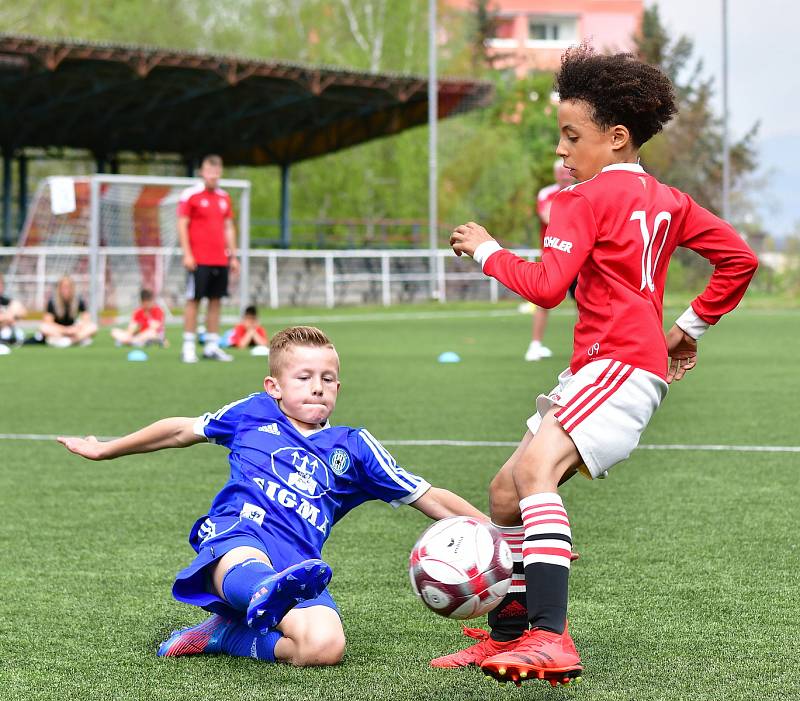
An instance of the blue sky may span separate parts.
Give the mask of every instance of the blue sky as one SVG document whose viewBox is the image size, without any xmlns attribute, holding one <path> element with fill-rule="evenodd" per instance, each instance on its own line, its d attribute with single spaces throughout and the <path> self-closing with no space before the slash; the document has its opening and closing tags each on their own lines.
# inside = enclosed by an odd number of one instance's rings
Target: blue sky
<svg viewBox="0 0 800 701">
<path fill-rule="evenodd" d="M 766 231 L 778 237 L 800 228 L 800 197 L 796 194 L 800 173 L 800 84 L 795 76 L 800 60 L 800 41 L 797 36 L 800 5 L 782 0 L 728 0 L 728 34 L 730 126 L 733 138 L 741 138 L 755 122 L 760 122 L 757 145 L 761 165 L 759 173 L 769 180 L 761 196 L 760 219 Z M 716 81 L 718 110 L 721 114 L 722 36 L 721 32 L 722 0 L 658 0 L 661 19 L 672 35 L 687 35 L 695 42 L 695 57 L 703 59 L 705 75 L 713 75 Z M 654 0 L 645 0 L 649 7 Z"/>
</svg>

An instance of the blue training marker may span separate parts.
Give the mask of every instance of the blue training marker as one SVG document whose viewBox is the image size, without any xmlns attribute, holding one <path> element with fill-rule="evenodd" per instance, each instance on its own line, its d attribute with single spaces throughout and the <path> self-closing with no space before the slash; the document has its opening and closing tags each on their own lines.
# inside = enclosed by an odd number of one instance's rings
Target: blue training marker
<svg viewBox="0 0 800 701">
<path fill-rule="evenodd" d="M 456 353 L 451 351 L 447 351 L 442 353 L 438 357 L 438 362 L 443 363 L 457 363 L 461 361 L 460 356 Z"/>
<path fill-rule="evenodd" d="M 135 349 L 130 351 L 127 355 L 127 360 L 130 361 L 140 362 L 148 360 L 148 356 L 143 350 L 139 349 Z"/>
</svg>

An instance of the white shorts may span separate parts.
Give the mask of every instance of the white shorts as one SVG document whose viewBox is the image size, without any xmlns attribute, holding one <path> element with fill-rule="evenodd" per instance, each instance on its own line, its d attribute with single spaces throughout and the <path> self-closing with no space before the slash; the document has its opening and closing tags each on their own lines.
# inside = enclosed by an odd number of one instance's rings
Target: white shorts
<svg viewBox="0 0 800 701">
<path fill-rule="evenodd" d="M 558 385 L 547 395 L 539 395 L 536 402 L 537 412 L 527 420 L 527 425 L 532 434 L 536 433 L 545 414 L 554 406 L 562 407 L 554 415 L 573 440 L 587 468 L 581 470 L 587 477 L 594 478 L 601 476 L 612 466 L 628 457 L 638 444 L 641 434 L 668 391 L 668 384 L 655 374 L 614 360 L 600 360 L 586 364 L 574 376 L 568 368 L 558 376 Z"/>
</svg>

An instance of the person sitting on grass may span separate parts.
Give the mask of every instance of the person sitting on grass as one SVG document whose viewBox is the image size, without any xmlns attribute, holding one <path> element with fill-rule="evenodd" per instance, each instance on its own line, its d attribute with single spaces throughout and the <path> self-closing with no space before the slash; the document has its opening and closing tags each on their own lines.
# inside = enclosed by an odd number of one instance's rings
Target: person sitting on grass
<svg viewBox="0 0 800 701">
<path fill-rule="evenodd" d="M 265 329 L 258 322 L 258 315 L 256 306 L 251 305 L 246 308 L 240 323 L 235 326 L 229 338 L 229 345 L 238 348 L 244 348 L 260 346 L 267 347 L 269 342 L 268 335 Z"/>
<path fill-rule="evenodd" d="M 208 514 L 199 518 L 190 530 L 189 541 L 198 556 L 178 574 L 172 590 L 176 600 L 208 609 L 213 615 L 197 625 L 174 632 L 157 650 L 160 657 L 218 653 L 300 665 L 336 665 L 344 655 L 345 637 L 337 607 L 327 588 L 332 572 L 320 555 L 332 527 L 348 512 L 368 500 L 379 499 L 396 506 L 408 503 L 434 520 L 459 514 L 484 519 L 482 512 L 452 492 L 434 486 L 398 466 L 391 454 L 365 429 L 329 424 L 339 390 L 339 357 L 329 338 L 317 328 L 302 326 L 282 330 L 271 340 L 269 374 L 264 380 L 264 390 L 196 418 L 165 418 L 129 435 L 109 441 L 61 436 L 57 439 L 72 452 L 95 461 L 205 442 L 217 443 L 229 449 L 230 479 L 214 499 Z"/>
<path fill-rule="evenodd" d="M 41 333 L 49 345 L 56 347 L 67 347 L 75 345 L 89 345 L 97 330 L 97 326 L 92 320 L 87 310 L 84 300 L 76 295 L 74 280 L 66 274 L 57 283 L 54 296 L 48 301 L 47 306 L 40 329 Z"/>
<path fill-rule="evenodd" d="M 112 329 L 111 334 L 116 343 L 123 345 L 130 345 L 140 347 L 151 344 L 166 345 L 164 323 L 164 312 L 154 301 L 154 296 L 152 291 L 148 289 L 141 289 L 140 294 L 141 306 L 134 311 L 127 328 L 123 329 L 118 328 Z"/>
<path fill-rule="evenodd" d="M 20 302 L 10 297 L 5 294 L 4 279 L 0 273 L 0 345 L 7 349 L 11 345 L 21 344 L 24 338 L 24 334 L 21 329 L 17 326 L 17 322 L 27 314 L 26 309 Z"/>
</svg>

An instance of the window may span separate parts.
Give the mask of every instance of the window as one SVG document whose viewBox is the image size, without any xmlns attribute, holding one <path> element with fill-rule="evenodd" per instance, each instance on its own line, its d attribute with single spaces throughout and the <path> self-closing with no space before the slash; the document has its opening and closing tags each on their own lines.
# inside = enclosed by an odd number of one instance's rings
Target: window
<svg viewBox="0 0 800 701">
<path fill-rule="evenodd" d="M 577 41 L 578 37 L 578 25 L 576 17 L 551 16 L 538 15 L 529 18 L 529 41 L 536 42 L 556 42 L 560 43 Z"/>
</svg>

